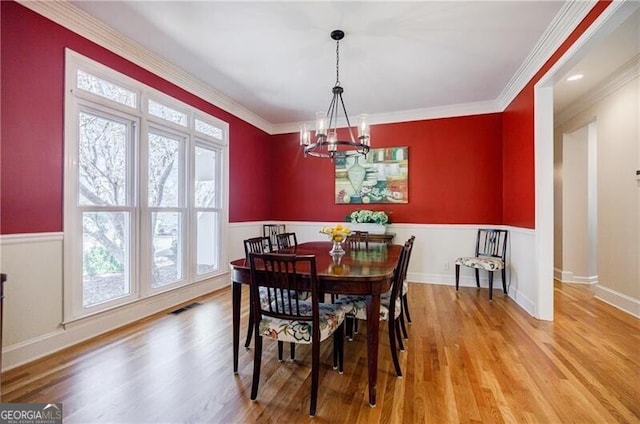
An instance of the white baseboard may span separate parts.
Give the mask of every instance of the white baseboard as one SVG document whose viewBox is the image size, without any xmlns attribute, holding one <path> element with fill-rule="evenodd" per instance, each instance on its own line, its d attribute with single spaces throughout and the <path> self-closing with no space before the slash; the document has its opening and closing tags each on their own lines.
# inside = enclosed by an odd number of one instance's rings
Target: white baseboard
<svg viewBox="0 0 640 424">
<path fill-rule="evenodd" d="M 554 268 L 554 279 L 555 279 L 563 283 L 586 284 L 588 285 L 597 284 L 598 282 L 598 275 L 590 276 L 580 276 L 574 275 L 574 273 L 570 271 L 561 270 L 557 268 Z"/>
<path fill-rule="evenodd" d="M 438 274 L 434 273 L 417 273 L 407 272 L 407 280 L 411 282 L 455 286 L 455 275 L 453 272 L 449 273 Z M 475 275 L 470 276 L 460 275 L 459 284 L 462 287 L 476 287 Z M 483 288 L 488 288 L 488 280 L 486 276 L 481 275 L 480 280 L 480 286 Z M 502 288 L 502 281 L 500 276 L 496 275 L 494 278 L 494 288 L 498 287 Z"/>
<path fill-rule="evenodd" d="M 606 287 L 599 284 L 595 286 L 594 293 L 596 298 L 617 308 L 638 318 L 640 318 L 640 300 L 631 297 Z"/>
<path fill-rule="evenodd" d="M 170 292 L 127 305 L 127 306 L 102 313 L 65 326 L 61 325 L 54 331 L 3 348 L 2 367 L 6 370 L 25 364 L 120 327 L 176 306 L 225 287 L 229 284 L 229 276 L 226 274 L 215 278 L 207 280 Z"/>
</svg>

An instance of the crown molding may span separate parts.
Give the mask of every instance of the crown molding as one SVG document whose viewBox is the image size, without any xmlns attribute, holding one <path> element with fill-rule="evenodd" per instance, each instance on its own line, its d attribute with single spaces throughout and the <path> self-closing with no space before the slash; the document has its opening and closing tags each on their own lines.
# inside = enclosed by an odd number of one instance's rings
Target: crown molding
<svg viewBox="0 0 640 424">
<path fill-rule="evenodd" d="M 68 29 L 109 50 L 226 111 L 269 134 L 279 134 L 299 131 L 301 122 L 278 124 L 269 122 L 175 65 L 163 59 L 74 6 L 66 0 L 44 1 L 16 0 L 22 5 Z M 496 100 L 421 109 L 417 109 L 370 115 L 370 123 L 377 124 L 403 122 L 490 113 L 502 112 L 566 39 L 598 1 L 596 0 L 570 0 L 564 4 L 538 42 Z M 338 126 L 345 126 L 343 122 Z"/>
<path fill-rule="evenodd" d="M 554 116 L 555 125 L 562 125 L 579 113 L 591 107 L 623 86 L 627 84 L 640 75 L 640 54 L 632 59 L 611 74 L 604 83 L 577 99 L 561 111 Z"/>
<path fill-rule="evenodd" d="M 535 75 L 552 55 L 556 52 L 561 45 L 569 36 L 577 26 L 587 15 L 596 4 L 598 0 L 572 0 L 565 3 L 561 8 L 529 54 L 498 97 L 497 101 L 500 106 L 501 110 L 504 110 Z"/>
<path fill-rule="evenodd" d="M 428 108 L 408 110 L 388 113 L 373 114 L 369 114 L 369 121 L 370 125 L 395 123 L 433 119 L 448 118 L 462 116 L 477 115 L 500 112 L 502 111 L 496 101 L 488 101 L 442 106 Z M 273 134 L 282 134 L 298 132 L 303 122 L 291 122 L 293 123 L 273 124 Z M 346 127 L 346 123 L 344 119 L 340 119 L 337 124 L 338 128 Z M 306 121 L 313 129 L 314 121 Z"/>
<path fill-rule="evenodd" d="M 27 8 L 101 46 L 189 92 L 270 134 L 272 133 L 272 124 L 239 104 L 232 99 L 201 81 L 172 63 L 163 59 L 144 47 L 112 29 L 100 21 L 69 3 L 67 0 L 55 1 L 39 1 L 17 0 L 20 4 Z"/>
</svg>

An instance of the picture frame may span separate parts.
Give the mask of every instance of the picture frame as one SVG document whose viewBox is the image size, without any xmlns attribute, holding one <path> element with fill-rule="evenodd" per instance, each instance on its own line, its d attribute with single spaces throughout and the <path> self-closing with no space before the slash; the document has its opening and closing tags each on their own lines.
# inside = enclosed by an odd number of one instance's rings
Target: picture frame
<svg viewBox="0 0 640 424">
<path fill-rule="evenodd" d="M 335 204 L 373 204 L 408 203 L 408 146 L 387 148 L 371 149 L 366 156 L 355 152 L 339 152 L 335 157 Z"/>
</svg>

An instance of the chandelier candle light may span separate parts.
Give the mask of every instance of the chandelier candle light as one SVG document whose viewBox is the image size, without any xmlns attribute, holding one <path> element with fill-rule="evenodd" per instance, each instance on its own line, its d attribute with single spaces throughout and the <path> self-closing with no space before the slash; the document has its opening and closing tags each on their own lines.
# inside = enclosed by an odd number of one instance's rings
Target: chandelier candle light
<svg viewBox="0 0 640 424">
<path fill-rule="evenodd" d="M 366 156 L 370 149 L 370 133 L 366 115 L 359 115 L 358 120 L 358 138 L 354 136 L 342 96 L 343 90 L 339 78 L 339 42 L 343 39 L 345 34 L 342 30 L 333 30 L 330 37 L 336 41 L 336 83 L 332 90 L 333 96 L 327 112 L 316 112 L 316 123 L 315 142 L 312 142 L 309 123 L 302 124 L 300 135 L 300 143 L 304 150 L 305 155 L 333 159 L 338 151 L 353 151 Z M 339 140 L 337 131 L 338 113 L 341 105 L 349 135 L 349 140 Z"/>
</svg>

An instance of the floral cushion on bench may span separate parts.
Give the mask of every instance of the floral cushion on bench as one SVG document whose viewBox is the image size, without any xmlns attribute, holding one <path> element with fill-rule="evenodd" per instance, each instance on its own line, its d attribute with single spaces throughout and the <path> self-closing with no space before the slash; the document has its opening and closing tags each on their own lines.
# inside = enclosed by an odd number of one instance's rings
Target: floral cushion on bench
<svg viewBox="0 0 640 424">
<path fill-rule="evenodd" d="M 491 271 L 499 270 L 504 268 L 504 262 L 500 258 L 492 257 L 481 256 L 479 257 L 461 257 L 455 260 L 455 265 L 463 265 L 469 267 Z"/>
<path fill-rule="evenodd" d="M 310 344 L 312 332 L 312 323 L 307 321 L 285 320 L 267 316 L 263 316 L 259 326 L 260 335 L 279 341 Z M 344 320 L 345 316 L 345 309 L 343 305 L 324 303 L 319 303 L 320 337 L 320 341 L 324 340 L 334 333 Z M 307 301 L 300 301 L 299 304 L 300 313 L 304 315 L 311 315 L 311 302 Z"/>
</svg>

